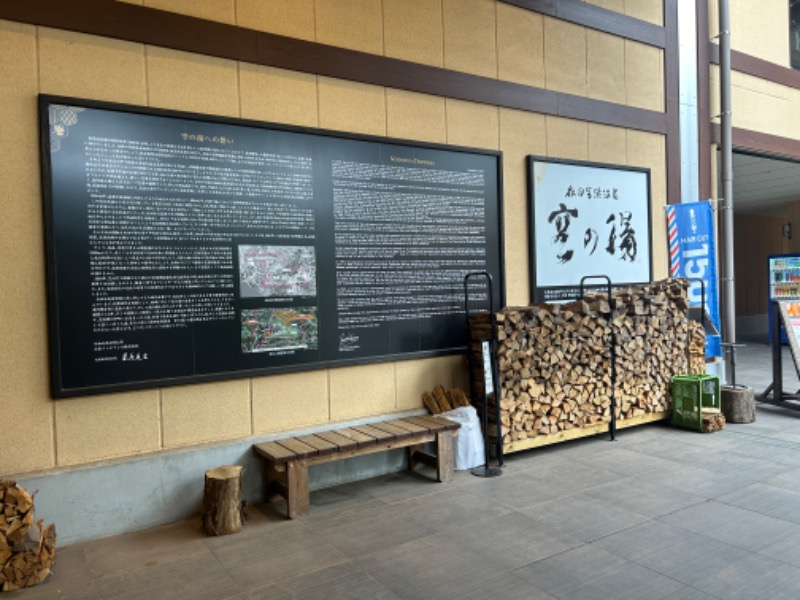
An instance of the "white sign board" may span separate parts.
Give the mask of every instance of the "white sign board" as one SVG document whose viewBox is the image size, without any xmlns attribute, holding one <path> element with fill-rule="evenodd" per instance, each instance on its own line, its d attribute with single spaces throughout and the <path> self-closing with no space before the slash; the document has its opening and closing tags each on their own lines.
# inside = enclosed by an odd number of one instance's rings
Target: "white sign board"
<svg viewBox="0 0 800 600">
<path fill-rule="evenodd" d="M 485 395 L 488 396 L 494 393 L 493 372 L 492 374 L 490 351 L 490 345 L 488 341 L 482 341 L 482 352 L 484 376 L 485 388 Z"/>
<path fill-rule="evenodd" d="M 530 156 L 528 166 L 531 245 L 531 286 L 534 301 L 572 300 L 578 297 L 581 277 L 605 274 L 614 286 L 652 281 L 651 248 L 651 214 L 649 185 L 650 173 L 647 169 L 624 167 L 542 158 Z M 587 288 L 603 282 L 593 280 L 586 283 Z"/>
</svg>

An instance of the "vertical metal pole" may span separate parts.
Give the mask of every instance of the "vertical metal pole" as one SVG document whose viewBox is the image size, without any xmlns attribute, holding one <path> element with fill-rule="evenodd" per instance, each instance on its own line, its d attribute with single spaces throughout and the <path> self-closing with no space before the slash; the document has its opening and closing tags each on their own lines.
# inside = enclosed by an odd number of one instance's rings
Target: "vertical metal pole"
<svg viewBox="0 0 800 600">
<path fill-rule="evenodd" d="M 723 203 L 721 207 L 721 222 L 723 247 L 722 258 L 722 288 L 723 292 L 722 329 L 722 341 L 727 344 L 728 352 L 726 358 L 728 374 L 735 373 L 735 345 L 736 340 L 735 323 L 734 247 L 733 242 L 734 229 L 733 224 L 733 182 L 732 149 L 731 80 L 729 7 L 728 0 L 718 0 L 720 32 L 719 36 L 720 58 L 721 156 L 721 176 Z"/>
<path fill-rule="evenodd" d="M 782 348 L 780 318 L 780 308 L 777 302 L 773 302 L 772 307 L 772 317 L 770 325 L 772 329 L 772 371 L 773 375 L 772 388 L 772 399 L 775 401 L 783 401 L 782 360 Z"/>
</svg>

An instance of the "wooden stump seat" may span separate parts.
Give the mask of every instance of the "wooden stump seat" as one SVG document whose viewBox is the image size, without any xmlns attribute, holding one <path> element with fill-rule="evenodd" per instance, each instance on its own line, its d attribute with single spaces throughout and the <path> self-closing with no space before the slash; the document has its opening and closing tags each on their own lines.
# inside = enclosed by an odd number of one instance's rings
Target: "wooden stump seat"
<svg viewBox="0 0 800 600">
<path fill-rule="evenodd" d="M 333 430 L 257 444 L 253 446 L 254 451 L 267 461 L 266 483 L 268 500 L 278 495 L 286 498 L 288 517 L 293 519 L 307 515 L 310 507 L 308 480 L 308 466 L 404 447 L 408 448 L 408 465 L 412 470 L 419 462 L 435 467 L 438 481 L 451 481 L 454 473 L 454 436 L 461 425 L 442 417 L 419 416 L 392 420 Z M 422 445 L 429 442 L 436 442 L 436 455 L 425 452 Z"/>
</svg>

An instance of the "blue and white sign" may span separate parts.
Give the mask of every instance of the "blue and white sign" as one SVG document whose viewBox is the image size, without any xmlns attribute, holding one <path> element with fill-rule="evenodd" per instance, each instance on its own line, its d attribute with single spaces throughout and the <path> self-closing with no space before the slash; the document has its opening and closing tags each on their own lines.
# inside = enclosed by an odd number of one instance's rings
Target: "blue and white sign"
<svg viewBox="0 0 800 600">
<path fill-rule="evenodd" d="M 670 263 L 670 276 L 702 280 L 705 287 L 705 308 L 718 330 L 720 329 L 720 319 L 718 295 L 714 214 L 711 204 L 707 202 L 695 202 L 666 206 Z M 706 358 L 721 356 L 721 340 L 719 335 L 707 335 Z M 702 287 L 700 281 L 690 281 L 689 296 L 690 306 L 700 306 L 702 302 Z"/>
</svg>

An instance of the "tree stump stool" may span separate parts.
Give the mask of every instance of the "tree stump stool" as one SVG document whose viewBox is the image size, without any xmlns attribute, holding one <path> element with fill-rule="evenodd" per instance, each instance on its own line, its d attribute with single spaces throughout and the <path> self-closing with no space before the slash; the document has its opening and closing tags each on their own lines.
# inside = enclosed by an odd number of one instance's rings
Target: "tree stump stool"
<svg viewBox="0 0 800 600">
<path fill-rule="evenodd" d="M 242 486 L 241 482 L 244 468 L 240 466 L 221 466 L 210 470 L 205 473 L 205 479 L 202 520 L 204 533 L 209 536 L 218 536 L 239 532 L 244 521 L 244 507 L 245 503 L 242 497 Z"/>
<path fill-rule="evenodd" d="M 755 410 L 754 389 L 751 387 L 733 387 L 723 386 L 721 389 L 721 408 L 727 422 L 734 423 L 750 423 L 755 421 L 756 417 Z"/>
</svg>

